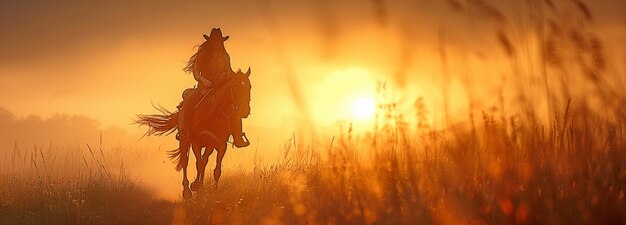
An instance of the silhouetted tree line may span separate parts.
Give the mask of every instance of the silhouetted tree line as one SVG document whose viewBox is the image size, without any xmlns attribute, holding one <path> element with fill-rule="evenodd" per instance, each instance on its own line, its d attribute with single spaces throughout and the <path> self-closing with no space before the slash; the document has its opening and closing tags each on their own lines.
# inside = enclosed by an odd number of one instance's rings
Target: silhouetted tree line
<svg viewBox="0 0 626 225">
<path fill-rule="evenodd" d="M 16 144 L 21 148 L 31 148 L 35 146 L 71 147 L 76 146 L 83 146 L 87 143 L 94 145 L 99 144 L 101 132 L 104 143 L 110 145 L 136 143 L 137 137 L 133 137 L 120 128 L 113 127 L 102 129 L 98 120 L 82 115 L 77 115 L 57 114 L 47 118 L 42 118 L 41 116 L 33 115 L 22 117 L 17 116 L 5 108 L 0 107 L 0 151 L 13 149 Z"/>
</svg>

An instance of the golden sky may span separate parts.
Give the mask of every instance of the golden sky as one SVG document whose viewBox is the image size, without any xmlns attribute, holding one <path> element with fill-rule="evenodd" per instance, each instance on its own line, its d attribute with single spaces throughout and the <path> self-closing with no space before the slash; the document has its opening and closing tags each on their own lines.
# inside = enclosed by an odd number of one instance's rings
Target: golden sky
<svg viewBox="0 0 626 225">
<path fill-rule="evenodd" d="M 330 0 L 284 1 L 241 0 L 229 1 L 19 1 L 3 2 L 0 10 L 0 105 L 19 116 L 34 114 L 48 117 L 57 113 L 85 115 L 99 120 L 103 127 L 118 126 L 132 133 L 143 133 L 130 124 L 135 114 L 155 113 L 152 103 L 174 110 L 184 89 L 195 85 L 192 76 L 181 71 L 186 62 L 212 27 L 220 27 L 230 38 L 225 44 L 232 60 L 233 69 L 252 67 L 252 115 L 244 121 L 244 127 L 254 130 L 251 136 L 265 138 L 261 131 L 275 129 L 296 130 L 302 114 L 322 126 L 331 126 L 336 121 L 350 118 L 352 102 L 359 97 L 375 95 L 376 81 L 406 83 L 405 88 L 414 96 L 426 96 L 426 102 L 436 106 L 441 98 L 437 86 L 440 64 L 436 55 L 438 32 L 444 30 L 452 47 L 467 48 L 471 52 L 489 55 L 492 39 L 488 38 L 495 25 L 476 19 L 470 31 L 467 27 L 467 18 L 454 12 L 448 1 L 334 1 Z M 616 0 L 586 1 L 594 14 L 594 29 L 601 31 L 608 42 L 624 42 L 625 1 Z M 488 1 L 503 11 L 518 9 L 522 1 Z M 619 45 L 610 52 L 623 60 L 624 47 Z M 498 73 L 496 68 L 484 68 L 484 73 Z M 555 1 L 560 6 L 569 8 L 568 1 Z M 289 132 L 275 139 L 289 138 Z"/>
</svg>

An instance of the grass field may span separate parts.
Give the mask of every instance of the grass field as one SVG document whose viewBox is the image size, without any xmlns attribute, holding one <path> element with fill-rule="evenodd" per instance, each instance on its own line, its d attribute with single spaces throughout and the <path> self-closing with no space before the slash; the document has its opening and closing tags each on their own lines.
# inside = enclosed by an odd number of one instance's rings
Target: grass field
<svg viewBox="0 0 626 225">
<path fill-rule="evenodd" d="M 252 169 L 226 171 L 217 189 L 210 184 L 189 201 L 159 200 L 148 190 L 138 185 L 120 163 L 124 161 L 115 157 L 130 153 L 122 149 L 115 150 L 85 149 L 66 156 L 52 150 L 37 149 L 26 151 L 15 150 L 15 158 L 5 157 L 0 195 L 0 224 L 506 224 L 623 224 L 626 219 L 624 193 L 626 177 L 625 131 L 622 123 L 612 123 L 581 113 L 571 103 L 551 126 L 485 112 L 475 126 L 459 126 L 452 129 L 439 131 L 424 127 L 408 127 L 401 117 L 392 115 L 367 135 L 355 135 L 348 129 L 325 146 L 297 146 L 293 140 L 287 141 L 280 160 L 273 164 L 258 164 Z"/>
<path fill-rule="evenodd" d="M 554 20 L 547 14 L 523 19 L 527 26 L 499 27 L 493 35 L 501 51 L 504 64 L 510 65 L 505 74 L 492 80 L 502 80 L 503 93 L 496 96 L 482 96 L 470 90 L 481 89 L 480 84 L 466 74 L 442 73 L 442 90 L 446 119 L 443 126 L 433 126 L 428 119 L 435 116 L 425 110 L 423 99 L 417 98 L 408 112 L 399 109 L 404 102 L 388 97 L 378 101 L 377 117 L 367 129 L 355 130 L 349 122 L 328 141 L 291 139 L 286 141 L 276 160 L 269 163 L 255 160 L 249 168 L 224 170 L 217 189 L 208 176 L 207 185 L 187 201 L 163 198 L 144 185 L 130 162 L 153 157 L 154 149 L 131 150 L 120 147 L 103 149 L 91 146 L 72 148 L 36 147 L 28 150 L 18 145 L 0 156 L 0 225 L 39 224 L 295 224 L 469 224 L 626 224 L 626 94 L 625 79 L 619 58 L 613 60 L 605 54 L 606 46 L 584 26 L 576 26 L 564 20 Z M 448 121 L 449 80 L 458 80 L 466 91 L 468 112 Z M 475 16 L 501 24 L 502 14 L 482 4 Z M 581 1 L 573 1 L 578 7 L 577 19 L 588 25 L 591 16 Z M 445 41 L 439 56 L 444 71 L 452 71 L 445 67 L 463 67 L 447 61 Z M 473 103 L 479 97 L 497 104 L 481 107 Z M 536 40 L 529 36 L 514 33 L 532 33 L 541 37 Z M 179 181 L 163 185 L 179 188 Z M 381 93 L 397 90 L 382 89 Z"/>
</svg>

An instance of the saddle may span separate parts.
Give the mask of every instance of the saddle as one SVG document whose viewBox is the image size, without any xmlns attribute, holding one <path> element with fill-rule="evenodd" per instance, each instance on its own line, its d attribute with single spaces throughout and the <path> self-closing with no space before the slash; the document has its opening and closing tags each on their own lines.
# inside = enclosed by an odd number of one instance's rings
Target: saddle
<svg viewBox="0 0 626 225">
<path fill-rule="evenodd" d="M 189 88 L 184 91 L 182 95 L 183 99 L 177 107 L 179 111 L 179 128 L 184 128 L 179 130 L 179 137 L 181 132 L 189 132 L 188 129 L 190 128 L 189 121 L 193 116 L 193 112 L 196 111 L 201 104 L 209 104 L 209 109 L 205 116 L 212 117 L 216 115 L 216 113 L 221 113 L 228 117 L 234 113 L 233 108 L 226 105 L 225 106 L 226 100 L 232 94 L 230 84 L 235 79 L 228 79 L 228 80 L 219 84 L 211 88 L 203 88 L 201 87 Z M 181 135 L 187 136 L 185 133 Z"/>
</svg>

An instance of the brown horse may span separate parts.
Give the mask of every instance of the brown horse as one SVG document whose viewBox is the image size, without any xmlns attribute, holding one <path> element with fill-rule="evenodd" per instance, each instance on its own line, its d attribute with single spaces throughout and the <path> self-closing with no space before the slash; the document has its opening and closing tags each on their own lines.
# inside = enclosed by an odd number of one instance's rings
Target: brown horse
<svg viewBox="0 0 626 225">
<path fill-rule="evenodd" d="M 179 140 L 179 148 L 171 151 L 169 156 L 177 162 L 176 170 L 183 170 L 183 196 L 186 200 L 192 196 L 191 190 L 198 191 L 203 185 L 205 169 L 210 155 L 216 150 L 217 152 L 216 166 L 214 170 L 215 185 L 217 186 L 221 172 L 222 160 L 226 152 L 228 139 L 231 132 L 228 119 L 232 116 L 246 118 L 250 115 L 250 96 L 251 86 L 249 78 L 250 74 L 250 69 L 245 74 L 240 71 L 230 76 L 229 80 L 219 87 L 204 94 L 201 102 L 190 99 L 185 99 L 181 111 L 193 110 L 192 117 L 184 121 L 189 129 L 189 136 L 184 140 Z M 161 109 L 162 115 L 138 115 L 137 124 L 149 126 L 148 135 L 166 135 L 174 132 L 177 128 L 179 117 L 182 112 L 178 111 L 174 113 Z M 196 159 L 197 176 L 190 189 L 187 177 L 187 169 L 190 147 L 192 148 Z M 204 154 L 201 152 L 205 148 Z"/>
</svg>

